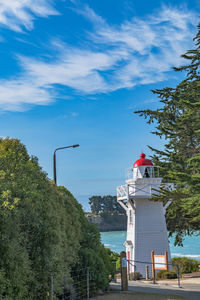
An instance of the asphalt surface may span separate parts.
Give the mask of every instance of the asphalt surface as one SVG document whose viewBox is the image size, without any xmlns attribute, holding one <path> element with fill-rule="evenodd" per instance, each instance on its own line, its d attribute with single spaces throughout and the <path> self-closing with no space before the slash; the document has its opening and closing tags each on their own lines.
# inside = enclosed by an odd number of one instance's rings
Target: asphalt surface
<svg viewBox="0 0 200 300">
<path fill-rule="evenodd" d="M 186 299 L 193 300 L 200 300 L 200 284 L 196 283 L 194 284 L 191 282 L 187 283 L 187 281 L 181 281 L 181 287 L 179 288 L 176 282 L 168 283 L 158 283 L 154 284 L 150 282 L 147 283 L 143 281 L 129 281 L 129 286 L 128 291 L 136 292 L 151 293 L 167 294 L 174 295 L 179 295 L 185 297 Z M 121 290 L 121 283 L 120 281 L 116 283 L 111 282 L 110 286 L 111 290 Z"/>
</svg>

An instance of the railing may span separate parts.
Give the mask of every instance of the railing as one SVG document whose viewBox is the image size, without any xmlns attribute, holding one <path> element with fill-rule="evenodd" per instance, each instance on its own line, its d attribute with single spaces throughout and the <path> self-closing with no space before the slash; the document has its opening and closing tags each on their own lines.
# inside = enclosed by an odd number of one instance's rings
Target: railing
<svg viewBox="0 0 200 300">
<path fill-rule="evenodd" d="M 117 198 L 123 198 L 128 196 L 128 186 L 127 185 L 123 185 L 118 187 L 117 188 Z"/>
<path fill-rule="evenodd" d="M 139 186 L 134 184 L 126 184 L 128 185 L 124 185 L 117 187 L 117 197 L 120 201 L 120 197 L 121 198 L 127 199 L 135 196 L 136 197 L 138 196 L 151 197 L 157 193 L 156 188 L 159 186 L 155 185 L 155 186 L 155 190 L 153 187 L 154 185 L 150 184 L 144 184 Z"/>
<path fill-rule="evenodd" d="M 126 171 L 125 177 L 128 179 L 145 178 L 158 178 L 159 176 L 159 167 L 157 166 L 141 166 L 146 168 L 144 176 L 141 176 L 141 171 L 139 167 L 127 168 Z"/>
<path fill-rule="evenodd" d="M 57 298 L 64 300 L 80 300 L 85 299 L 83 300 L 89 299 L 96 294 L 99 289 L 96 282 L 97 274 L 96 276 L 97 273 L 92 272 L 91 268 L 87 267 L 83 267 L 85 268 L 82 268 L 71 270 L 70 275 L 70 277 L 67 271 L 63 273 L 63 278 L 60 278 L 61 280 L 60 284 L 61 286 L 60 294 L 55 295 L 57 294 L 54 290 L 54 275 L 52 272 L 50 275 L 50 287 L 49 298 L 50 300 L 59 299 Z M 37 297 L 34 298 L 37 299 Z"/>
<path fill-rule="evenodd" d="M 65 300 L 82 299 L 89 299 L 90 297 L 90 291 L 92 291 L 93 287 L 96 292 L 97 288 L 94 286 L 94 282 L 92 280 L 89 267 L 85 268 L 74 270 L 70 276 L 70 278 L 69 279 L 65 272 L 63 275 L 62 286 L 62 287 L 61 291 L 59 295 L 57 295 L 59 299 Z M 55 299 L 54 286 L 54 276 L 55 275 L 51 274 L 50 281 L 50 292 L 49 296 L 51 300 Z"/>
</svg>

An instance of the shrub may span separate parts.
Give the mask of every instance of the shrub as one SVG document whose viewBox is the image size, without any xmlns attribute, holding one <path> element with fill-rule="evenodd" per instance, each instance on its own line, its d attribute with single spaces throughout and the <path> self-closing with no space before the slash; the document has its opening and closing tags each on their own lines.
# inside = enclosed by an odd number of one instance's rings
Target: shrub
<svg viewBox="0 0 200 300">
<path fill-rule="evenodd" d="M 133 272 L 135 273 L 131 273 L 129 274 L 130 278 L 129 276 L 130 280 L 140 280 L 142 278 L 142 274 L 139 272 Z"/>
<path fill-rule="evenodd" d="M 114 266 L 115 271 L 120 271 L 121 266 L 120 263 L 120 254 L 119 254 L 115 252 L 110 250 L 109 248 L 109 251 L 107 247 L 107 249 L 108 253 L 111 259 Z"/>
<path fill-rule="evenodd" d="M 177 278 L 177 273 L 175 271 L 161 270 L 156 274 L 156 278 L 157 280 L 162 279 L 173 279 Z"/>
<path fill-rule="evenodd" d="M 199 266 L 200 262 L 194 259 L 190 259 L 186 257 L 174 257 L 176 258 L 172 258 L 172 263 L 178 265 L 179 265 L 181 274 L 185 273 L 189 273 L 196 272 L 199 270 Z M 173 270 L 177 271 L 177 267 L 175 266 L 174 265 Z"/>
</svg>

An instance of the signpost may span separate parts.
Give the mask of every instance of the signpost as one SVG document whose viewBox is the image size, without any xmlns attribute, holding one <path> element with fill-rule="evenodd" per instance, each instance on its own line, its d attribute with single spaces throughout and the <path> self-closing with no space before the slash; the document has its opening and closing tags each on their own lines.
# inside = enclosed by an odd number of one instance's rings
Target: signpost
<svg viewBox="0 0 200 300">
<path fill-rule="evenodd" d="M 164 255 L 155 255 L 153 249 L 151 253 L 152 261 L 152 274 L 154 284 L 155 282 L 155 270 L 168 270 L 168 253 L 166 250 Z"/>
</svg>

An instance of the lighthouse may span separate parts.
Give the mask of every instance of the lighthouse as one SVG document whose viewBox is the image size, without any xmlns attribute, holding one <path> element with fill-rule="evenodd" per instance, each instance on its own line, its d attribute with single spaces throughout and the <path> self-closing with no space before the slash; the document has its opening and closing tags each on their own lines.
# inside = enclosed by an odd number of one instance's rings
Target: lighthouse
<svg viewBox="0 0 200 300">
<path fill-rule="evenodd" d="M 168 253 L 168 262 L 171 263 L 171 259 L 165 216 L 166 208 L 172 202 L 168 202 L 164 207 L 162 202 L 156 201 L 157 202 L 150 200 L 155 194 L 159 194 L 160 187 L 164 185 L 167 188 L 172 188 L 172 184 L 163 184 L 162 179 L 159 175 L 159 168 L 154 166 L 150 160 L 145 158 L 145 154 L 141 153 L 140 158 L 134 164 L 130 171 L 125 185 L 117 187 L 117 202 L 125 209 L 127 216 L 127 238 L 125 243 L 127 258 L 130 262 L 128 265 L 128 272 L 132 273 L 136 271 L 141 273 L 144 278 L 145 276 L 145 266 L 148 262 L 151 263 L 151 253 L 153 249 L 156 255 L 164 255 L 167 250 Z M 151 276 L 151 267 L 149 271 Z"/>
</svg>

